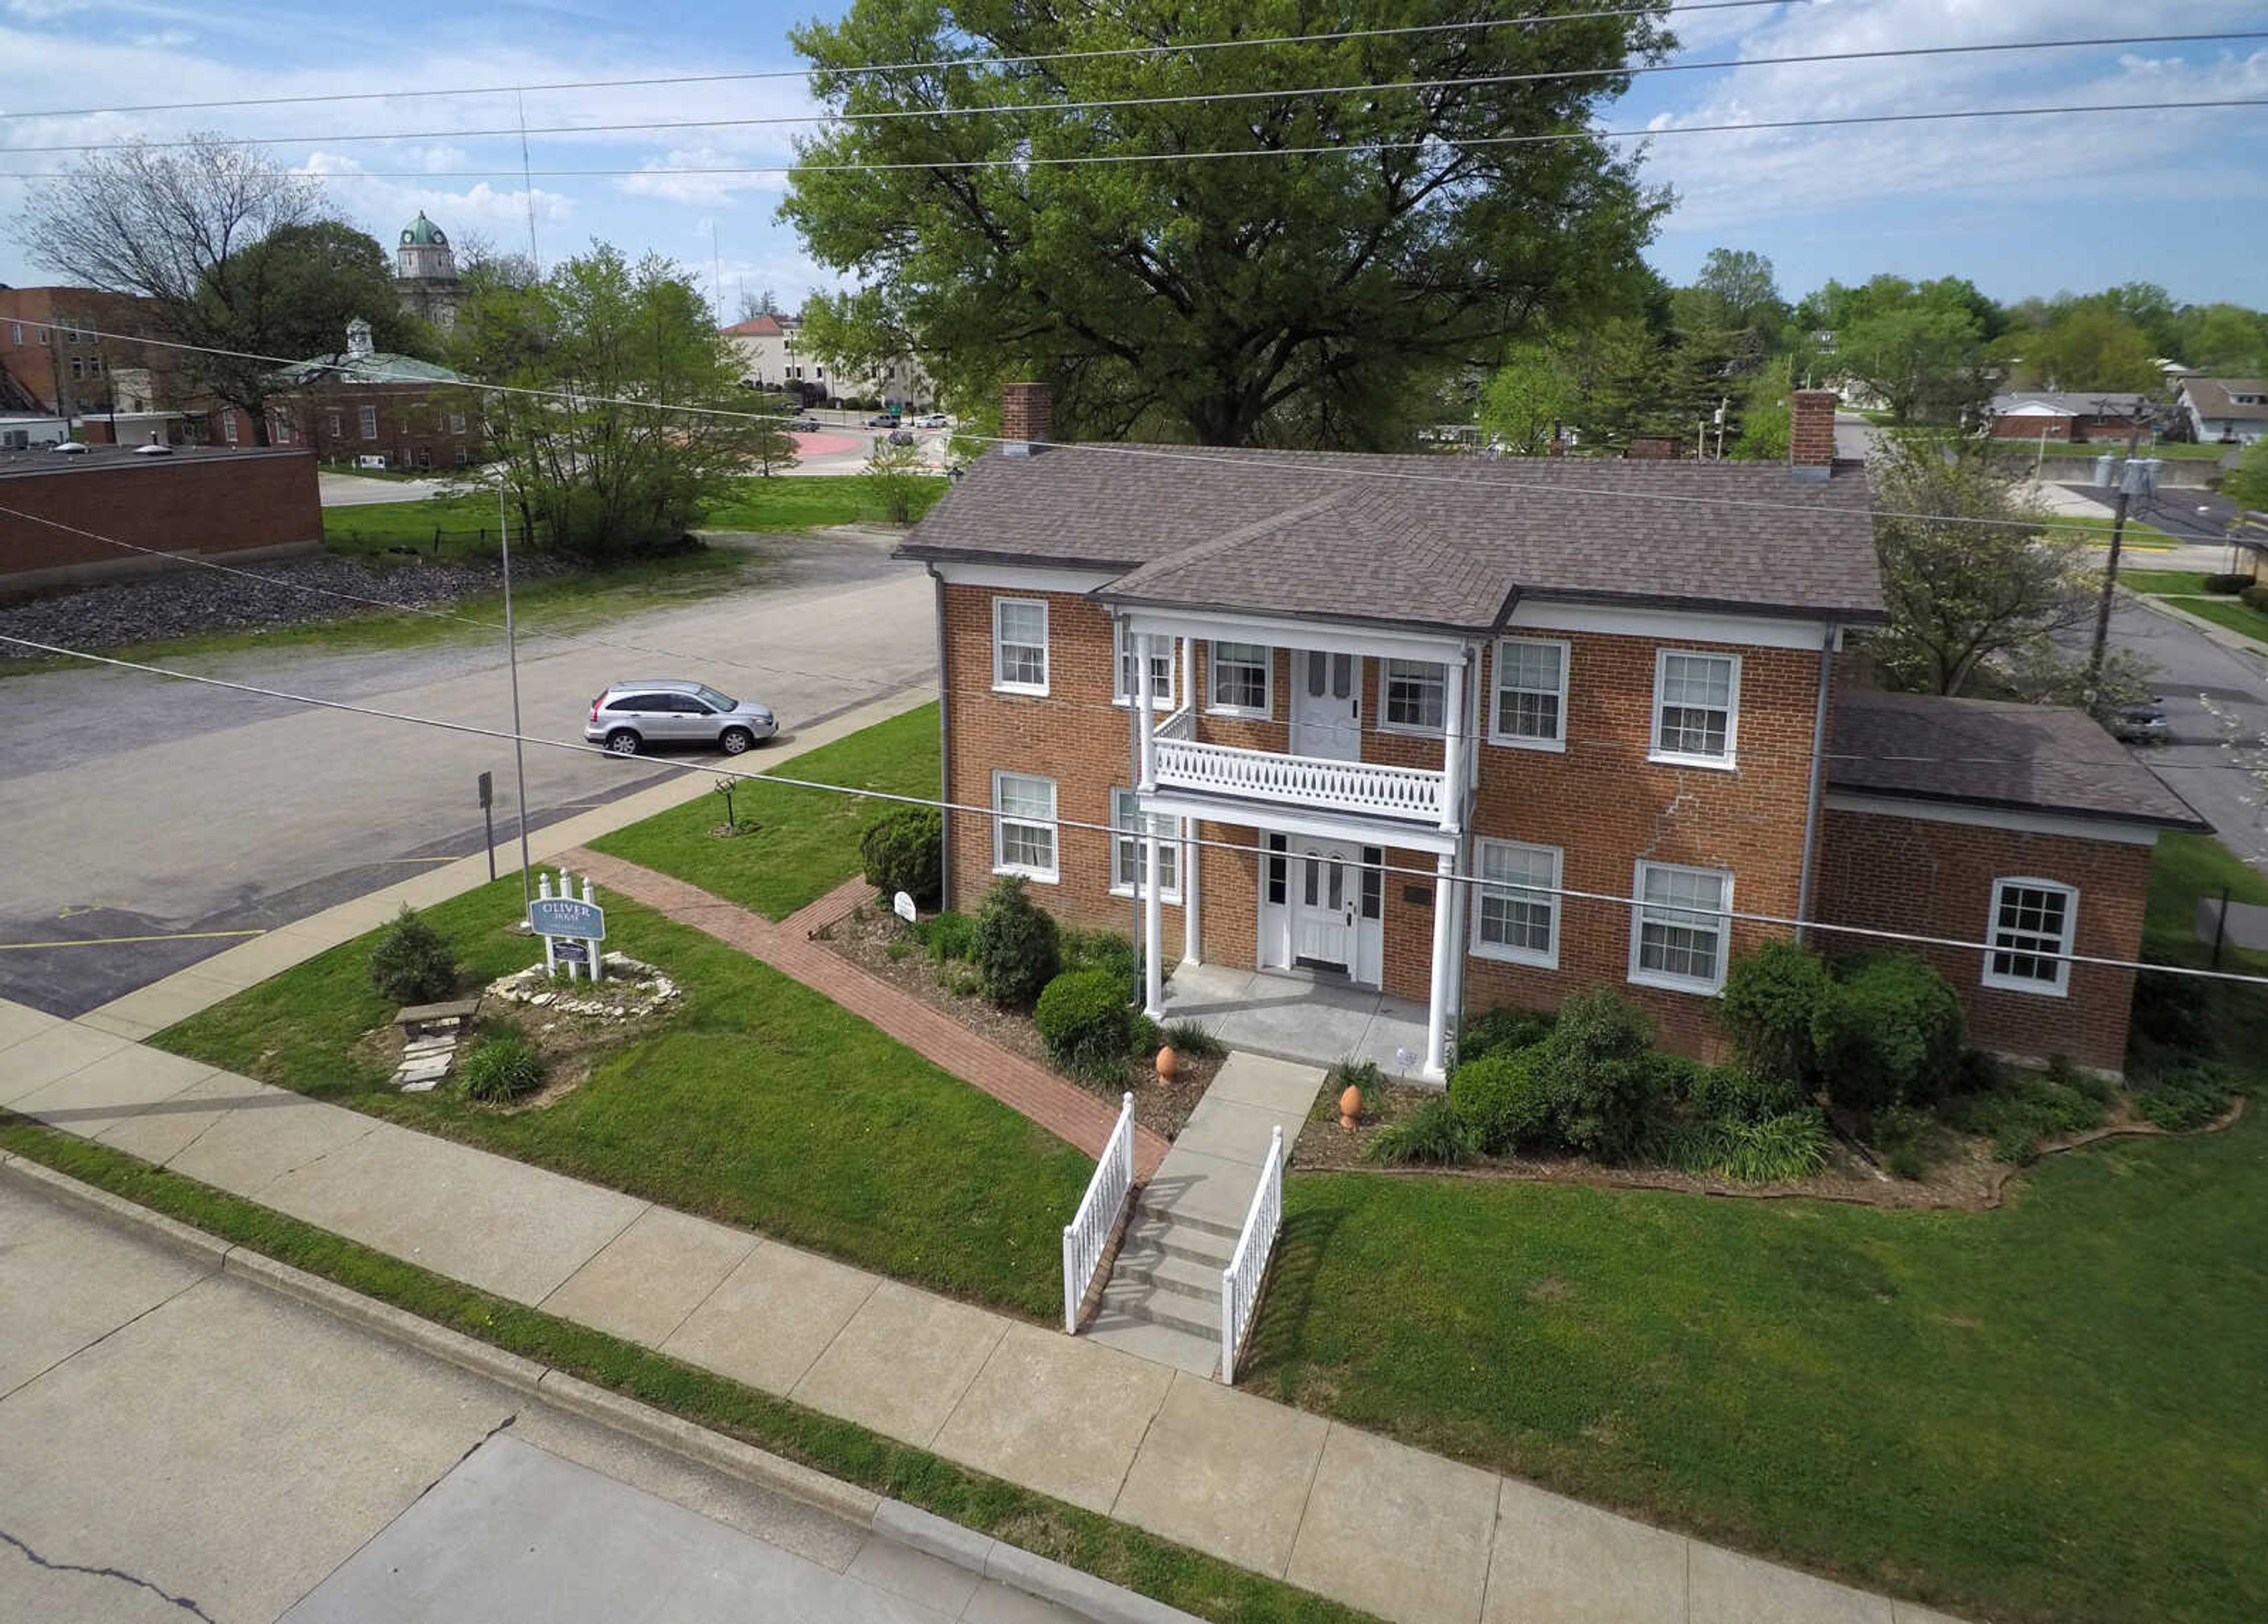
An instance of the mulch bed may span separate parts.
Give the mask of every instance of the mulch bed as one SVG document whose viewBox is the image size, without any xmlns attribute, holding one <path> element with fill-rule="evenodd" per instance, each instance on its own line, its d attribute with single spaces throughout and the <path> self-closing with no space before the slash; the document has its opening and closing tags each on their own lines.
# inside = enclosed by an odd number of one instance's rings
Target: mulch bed
<svg viewBox="0 0 2268 1624">
<path fill-rule="evenodd" d="M 847 917 L 821 932 L 815 940 L 896 989 L 952 1018 L 981 1037 L 1053 1070 L 1028 1012 L 998 1010 L 980 996 L 958 994 L 939 984 L 934 968 L 903 922 L 894 915 L 864 904 Z M 1182 1055 L 1174 1079 L 1169 1084 L 1159 1078 L 1151 1062 L 1129 1061 L 1123 1081 L 1107 1085 L 1066 1076 L 1067 1081 L 1114 1102 L 1127 1090 L 1135 1093 L 1135 1114 L 1138 1124 L 1168 1139 L 1179 1133 L 1219 1068 L 1219 1059 Z"/>
</svg>

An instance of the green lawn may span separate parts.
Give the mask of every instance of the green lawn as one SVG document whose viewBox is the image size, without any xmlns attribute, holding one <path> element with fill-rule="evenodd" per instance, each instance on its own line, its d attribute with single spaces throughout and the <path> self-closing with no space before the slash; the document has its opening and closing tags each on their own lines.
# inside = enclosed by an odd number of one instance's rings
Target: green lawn
<svg viewBox="0 0 2268 1624">
<path fill-rule="evenodd" d="M 2202 572 L 2121 569 L 2119 578 L 2122 584 L 2145 594 L 2178 599 L 2176 607 L 2268 644 L 2268 614 L 2250 607 L 2233 596 L 2205 593 Z"/>
<path fill-rule="evenodd" d="M 330 552 L 350 554 L 381 553 L 393 547 L 411 547 L 430 556 L 433 554 L 436 529 L 450 533 L 443 550 L 444 555 L 460 557 L 497 551 L 499 530 L 497 505 L 492 493 L 427 497 L 416 500 L 325 508 L 324 512 L 325 546 Z M 475 540 L 469 532 L 484 532 L 484 539 Z M 516 540 L 519 524 L 516 514 L 512 519 Z"/>
<path fill-rule="evenodd" d="M 1961 1612 L 2012 1620 L 2237 1620 L 2260 1617 L 2267 1593 L 2268 1343 L 2268 1130 L 2254 1110 L 2231 1132 L 2184 1140 L 2116 1140 L 2043 1162 L 1991 1213 L 1900 1213 L 1804 1201 L 1745 1201 L 1438 1178 L 1300 1174 L 1288 1182 L 1282 1262 L 1262 1312 L 1247 1379 L 1256 1390 L 1690 1532 Z M 2230 877 L 2264 900 L 2268 885 L 2207 840 L 2171 835 L 2162 848 L 2149 908 L 2153 948 L 2195 962 L 2190 914 L 2195 895 Z M 2260 1073 L 2268 1017 L 2256 988 L 2222 995 L 2223 1050 Z M 2268 968 L 2264 954 L 2230 967 Z"/>
<path fill-rule="evenodd" d="M 507 1115 L 470 1105 L 454 1085 L 415 1096 L 393 1090 L 379 1062 L 357 1050 L 358 1039 L 394 1013 L 365 980 L 372 937 L 344 944 L 166 1031 L 152 1041 L 171 1051 L 701 1215 L 747 1226 L 901 1279 L 1045 1319 L 1060 1311 L 1060 1226 L 1075 1209 L 1094 1165 L 1085 1156 L 818 995 L 714 939 L 617 897 L 608 900 L 609 945 L 661 966 L 685 988 L 684 1008 L 659 1029 L 608 1054 L 584 1084 L 549 1105 Z M 520 915 L 519 879 L 513 876 L 428 911 L 464 960 L 468 983 L 529 964 L 537 950 L 505 928 Z"/>
<path fill-rule="evenodd" d="M 2155 445 L 2145 445 L 2138 450 L 2137 455 L 2174 460 L 2219 460 L 2231 447 L 2214 444 L 2161 443 Z M 2096 458 L 2107 452 L 2123 458 L 2125 452 L 2124 437 L 2113 441 L 2076 443 L 2051 440 L 2044 445 L 2046 456 Z M 2041 443 L 2036 439 L 2016 435 L 1994 440 L 1995 448 L 2007 452 L 2037 454 Z"/>
<path fill-rule="evenodd" d="M 2099 518 L 2057 514 L 2049 533 L 2064 539 L 2108 546 L 2114 522 L 2109 516 Z M 2122 550 L 2164 550 L 2181 544 L 2177 538 L 2140 521 L 2129 519 L 2121 538 Z"/>
<path fill-rule="evenodd" d="M 2183 598 L 2175 606 L 2186 612 L 2264 643 L 2268 643 L 2268 615 L 2228 598 L 2215 597 L 2199 599 Z"/>
<path fill-rule="evenodd" d="M 800 531 L 858 522 L 881 523 L 887 516 L 865 480 L 856 476 L 777 475 L 745 478 L 734 497 L 711 505 L 704 520 L 710 528 L 759 532 Z M 924 482 L 914 505 L 914 517 L 920 518 L 943 495 L 950 481 L 941 477 Z"/>
<path fill-rule="evenodd" d="M 2131 570 L 2121 567 L 2119 581 L 2137 591 L 2154 595 L 2205 596 L 2204 572 L 2160 570 Z"/>
<path fill-rule="evenodd" d="M 748 782 L 734 790 L 735 820 L 755 819 L 762 827 L 754 834 L 720 841 L 706 832 L 723 822 L 723 801 L 709 795 L 593 841 L 595 849 L 678 877 L 777 920 L 814 900 L 860 869 L 859 839 L 866 827 L 892 808 L 892 804 L 812 790 Z M 897 794 L 935 797 L 940 789 L 939 709 L 932 702 L 783 764 L 780 772 L 796 778 Z"/>
</svg>

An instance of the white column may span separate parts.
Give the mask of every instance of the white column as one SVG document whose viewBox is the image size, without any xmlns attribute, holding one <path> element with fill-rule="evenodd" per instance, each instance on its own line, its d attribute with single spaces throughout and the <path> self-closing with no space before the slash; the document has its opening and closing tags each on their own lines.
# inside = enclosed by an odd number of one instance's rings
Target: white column
<svg viewBox="0 0 2268 1624">
<path fill-rule="evenodd" d="M 1447 1028 L 1455 938 L 1451 887 L 1455 862 L 1454 855 L 1444 853 L 1438 859 L 1433 905 L 1433 930 L 1425 1053 L 1423 1064 L 1423 1077 L 1431 1081 L 1447 1081 Z"/>
<path fill-rule="evenodd" d="M 1460 826 L 1469 720 L 1466 714 L 1466 664 L 1462 658 L 1446 665 L 1443 802 L 1440 827 L 1453 831 Z"/>
<path fill-rule="evenodd" d="M 1162 1016 L 1162 952 L 1161 902 L 1159 885 L 1160 846 L 1153 821 L 1145 811 L 1142 814 L 1143 871 L 1138 880 L 1143 901 L 1143 933 L 1145 971 L 1144 1008 L 1153 1019 Z M 1154 790 L 1155 740 L 1153 714 L 1152 637 L 1145 633 L 1134 639 L 1136 673 L 1132 696 L 1137 709 L 1141 774 L 1139 790 L 1145 794 Z"/>
<path fill-rule="evenodd" d="M 1198 888 L 1199 849 L 1195 841 L 1196 828 L 1193 819 L 1183 821 L 1184 838 L 1181 845 L 1179 868 L 1184 918 L 1184 961 L 1192 964 L 1202 963 Z M 1183 638 L 1182 646 L 1183 652 L 1182 705 L 1190 714 L 1190 736 L 1194 739 L 1197 699 L 1197 639 Z"/>
</svg>

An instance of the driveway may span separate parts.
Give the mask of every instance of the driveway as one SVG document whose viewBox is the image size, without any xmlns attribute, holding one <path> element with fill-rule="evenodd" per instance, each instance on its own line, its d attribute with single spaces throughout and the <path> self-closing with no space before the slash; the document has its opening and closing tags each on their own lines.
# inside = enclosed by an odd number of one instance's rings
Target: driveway
<svg viewBox="0 0 2268 1624">
<path fill-rule="evenodd" d="M 0 867 L 0 995 L 63 1016 L 81 1013 L 245 938 L 213 933 L 269 929 L 483 846 L 476 775 L 493 774 L 498 841 L 514 829 L 514 754 L 506 742 L 96 668 L 13 676 L 1 684 L 12 716 L 0 743 L 0 817 L 14 861 Z M 591 699 L 613 680 L 680 675 L 772 705 L 786 731 L 933 676 L 935 629 L 930 584 L 918 570 L 887 559 L 890 540 L 836 533 L 829 540 L 770 540 L 758 582 L 693 606 L 632 615 L 593 630 L 636 650 L 540 636 L 523 639 L 518 679 L 526 734 L 578 745 Z M 182 670 L 411 715 L 510 730 L 510 679 L 499 638 L 395 651 L 247 653 L 181 661 Z M 526 748 L 529 819 L 537 827 L 653 782 L 668 769 L 655 759 L 608 760 L 532 745 Z M 762 749 L 737 764 L 760 770 Z"/>
<path fill-rule="evenodd" d="M 382 479 L 319 470 L 319 496 L 321 505 L 327 508 L 389 503 L 414 501 L 441 494 L 446 487 L 439 481 L 422 479 Z"/>
<path fill-rule="evenodd" d="M 51 1624 L 317 1624 L 332 1620 L 589 1624 L 765 1619 L 788 1624 L 942 1624 L 950 1620 L 1072 1624 L 1071 1615 L 873 1535 L 859 1526 L 630 1439 L 109 1225 L 0 1174 L 0 1618 Z"/>
</svg>

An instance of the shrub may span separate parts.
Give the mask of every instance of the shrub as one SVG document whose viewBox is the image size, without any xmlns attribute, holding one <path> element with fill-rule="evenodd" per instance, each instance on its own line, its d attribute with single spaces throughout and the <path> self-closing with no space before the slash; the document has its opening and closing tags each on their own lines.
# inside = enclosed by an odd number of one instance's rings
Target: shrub
<svg viewBox="0 0 2268 1624">
<path fill-rule="evenodd" d="M 1502 1006 L 1465 1021 L 1457 1036 L 1457 1059 L 1462 1063 L 1517 1052 L 1542 1041 L 1552 1030 L 1550 1017 L 1511 1006 Z"/>
<path fill-rule="evenodd" d="M 1813 1025 L 1820 1001 L 1826 996 L 1833 980 L 1821 959 L 1792 942 L 1775 940 L 1734 959 L 1729 966 L 1717 1018 L 1749 1072 L 1793 1084 L 1807 1082 L 1815 1072 Z"/>
<path fill-rule="evenodd" d="M 1138 1008 L 1132 1008 L 1130 1012 L 1131 1033 L 1130 1051 L 1133 1056 L 1150 1062 L 1166 1041 L 1159 1024 L 1145 1011 Z"/>
<path fill-rule="evenodd" d="M 1726 1176 L 1747 1183 L 1787 1182 L 1813 1176 L 1826 1165 L 1827 1131 L 1823 1117 L 1815 1106 L 1753 1121 L 1729 1120 L 1718 1122 L 1714 1129 L 1721 1143 L 1719 1169 Z"/>
<path fill-rule="evenodd" d="M 2204 576 L 2202 584 L 2205 592 L 2219 595 L 2238 595 L 2253 584 L 2250 575 L 2241 573 L 2215 573 Z"/>
<path fill-rule="evenodd" d="M 2220 1065 L 2209 1062 L 2187 1062 L 2137 1079 L 2132 1090 L 2132 1103 L 2138 1115 L 2169 1132 L 2189 1132 L 2204 1126 L 2225 1112 L 2235 1090 L 2230 1073 Z"/>
<path fill-rule="evenodd" d="M 1947 1093 L 1958 1074 L 1964 1029 L 1962 1009 L 1953 990 L 1931 966 L 1908 953 L 1886 953 L 1851 960 L 1821 998 L 1813 1020 L 1813 1043 L 1821 1075 L 1835 1103 L 1867 1114 L 1899 1103 L 1927 1104 Z"/>
<path fill-rule="evenodd" d="M 1451 1165 L 1466 1160 L 1471 1152 L 1465 1133 L 1447 1098 L 1428 1100 L 1405 1118 L 1377 1131 L 1366 1148 L 1366 1159 L 1392 1165 Z"/>
<path fill-rule="evenodd" d="M 1759 1075 L 1737 1065 L 1697 1067 L 1683 1096 L 1697 1116 L 1705 1121 L 1754 1124 L 1799 1111 L 1808 1103 L 1799 1088 L 1784 1078 Z"/>
<path fill-rule="evenodd" d="M 1086 930 L 1073 928 L 1063 930 L 1060 937 L 1060 961 L 1063 971 L 1106 970 L 1118 978 L 1129 1000 L 1139 996 L 1143 985 L 1142 961 L 1132 940 L 1116 932 L 1105 929 Z"/>
<path fill-rule="evenodd" d="M 1061 969 L 1057 927 L 1052 918 L 1031 901 L 1021 878 L 1007 877 L 996 881 L 988 892 L 975 924 L 974 957 L 986 996 L 997 1004 L 1019 1006 L 1030 1004 Z"/>
<path fill-rule="evenodd" d="M 902 890 L 922 908 L 934 908 L 942 896 L 942 827 L 940 812 L 933 807 L 903 806 L 885 814 L 866 828 L 859 842 L 864 878 L 887 899 Z"/>
<path fill-rule="evenodd" d="M 976 922 L 967 915 L 948 911 L 939 914 L 917 929 L 931 962 L 941 964 L 948 960 L 970 960 L 975 955 Z"/>
<path fill-rule="evenodd" d="M 964 959 L 948 959 L 939 964 L 935 973 L 937 983 L 947 992 L 960 996 L 973 996 L 982 992 L 983 984 L 981 974 L 974 964 Z"/>
<path fill-rule="evenodd" d="M 1066 971 L 1049 981 L 1039 997 L 1035 1014 L 1035 1025 L 1052 1061 L 1066 1072 L 1092 1081 L 1108 1082 L 1123 1077 L 1135 1037 L 1133 1011 L 1122 981 L 1107 969 Z"/>
<path fill-rule="evenodd" d="M 525 1035 L 514 1032 L 490 1037 L 472 1048 L 460 1062 L 457 1069 L 466 1094 L 473 1099 L 490 1103 L 509 1101 L 535 1091 L 542 1082 L 544 1065 L 540 1053 Z"/>
<path fill-rule="evenodd" d="M 2131 1037 L 2133 1041 L 2190 1054 L 2209 1053 L 2215 1043 L 2210 991 L 2206 984 L 2197 978 L 2144 969 L 2137 974 L 2132 1012 Z"/>
<path fill-rule="evenodd" d="M 2080 1132 L 2101 1125 L 2106 1114 L 2102 1104 L 2041 1074 L 2018 1074 L 2005 1080 L 2001 1087 L 1992 1092 L 1965 1096 L 1951 1103 L 1945 1113 L 1948 1121 L 1962 1130 L 1992 1136 L 1995 1158 L 2023 1165 L 2036 1160 L 2038 1140 Z"/>
<path fill-rule="evenodd" d="M 1541 1048 L 1532 1047 L 1521 1051 L 1490 1054 L 1461 1063 L 1449 1079 L 1448 1101 L 1470 1144 L 1484 1154 L 1498 1155 L 1541 1144 L 1554 1136 L 1553 1104 Z"/>
<path fill-rule="evenodd" d="M 371 983 L 379 994 L 399 1004 L 415 1004 L 444 999 L 456 988 L 457 966 L 446 938 L 404 904 L 395 920 L 387 926 L 368 963 Z"/>
<path fill-rule="evenodd" d="M 1925 1113 L 1905 1106 L 1893 1106 L 1875 1113 L 1868 1126 L 1867 1135 L 1891 1172 L 1903 1179 L 1919 1179 L 1927 1169 L 1926 1146 L 1931 1121 Z"/>
<path fill-rule="evenodd" d="M 1184 1018 L 1167 1023 L 1158 1034 L 1161 1043 L 1174 1047 L 1179 1055 L 1195 1058 L 1216 1058 L 1225 1054 L 1226 1049 L 1219 1039 L 1200 1023 L 1193 1019 Z"/>
<path fill-rule="evenodd" d="M 1336 1120 L 1340 1099 L 1348 1086 L 1358 1089 L 1365 1109 L 1375 1112 L 1383 1106 L 1385 1078 L 1381 1069 L 1375 1061 L 1349 1056 L 1342 1058 L 1326 1071 L 1323 1089 L 1315 1102 L 1315 1111 L 1328 1120 Z"/>
<path fill-rule="evenodd" d="M 2249 607 L 2257 610 L 2268 610 L 2268 584 L 2246 584 L 2237 594 L 2241 602 Z"/>
<path fill-rule="evenodd" d="M 1535 1048 L 1551 1101 L 1550 1120 L 1553 1135 L 1566 1148 L 1606 1160 L 1624 1155 L 1638 1142 L 1654 1102 L 1660 1069 L 1651 1048 L 1652 1027 L 1647 1016 L 1611 992 L 1600 988 L 1574 996 L 1562 1006 L 1550 1037 Z"/>
</svg>

